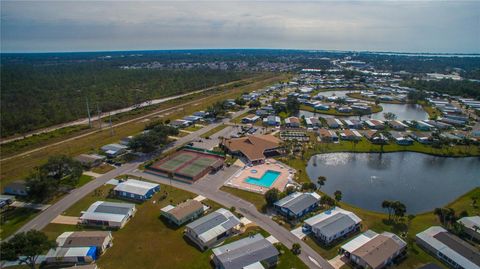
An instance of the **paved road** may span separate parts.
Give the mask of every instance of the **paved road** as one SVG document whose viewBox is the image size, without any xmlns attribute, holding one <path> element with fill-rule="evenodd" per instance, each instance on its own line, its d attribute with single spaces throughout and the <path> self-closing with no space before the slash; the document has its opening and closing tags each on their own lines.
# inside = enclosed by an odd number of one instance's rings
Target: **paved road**
<svg viewBox="0 0 480 269">
<path fill-rule="evenodd" d="M 228 208 L 234 206 L 239 212 L 278 239 L 282 243 L 290 249 L 294 243 L 300 243 L 302 251 L 299 256 L 306 265 L 310 268 L 333 268 L 330 264 L 309 246 L 290 232 L 275 222 L 268 216 L 257 211 L 256 207 L 252 204 L 228 193 L 219 190 L 227 178 L 234 174 L 240 167 L 232 166 L 220 171 L 213 175 L 209 175 L 194 184 L 189 184 L 176 181 L 172 181 L 172 185 L 177 188 L 183 189 L 201 195 L 222 205 Z M 171 180 L 140 171 L 134 171 L 131 175 L 138 176 L 156 182 L 169 185 Z"/>
<path fill-rule="evenodd" d="M 123 174 L 127 174 L 137 169 L 139 165 L 145 161 L 147 157 L 146 157 L 137 161 L 125 164 L 118 168 L 110 171 L 103 175 L 93 180 L 81 187 L 73 190 L 59 201 L 41 213 L 29 222 L 19 229 L 16 233 L 26 231 L 33 229 L 40 230 L 46 226 L 57 216 L 66 210 L 75 203 L 97 188 L 101 186 L 111 179 Z M 166 151 L 170 151 L 183 145 L 216 127 L 223 123 L 230 121 L 226 118 L 225 120 L 217 123 L 211 124 L 201 129 L 186 136 L 180 138 L 172 143 Z M 236 112 L 232 117 L 236 117 L 244 113 L 247 109 Z"/>
<path fill-rule="evenodd" d="M 189 184 L 176 181 L 171 182 L 173 186 L 182 189 L 204 196 L 228 208 L 234 205 L 239 212 L 271 234 L 290 249 L 294 242 L 298 243 L 302 246 L 302 251 L 299 257 L 309 268 L 333 268 L 329 263 L 310 247 L 291 233 L 270 219 L 270 217 L 257 211 L 254 205 L 248 202 L 230 194 L 219 190 L 225 181 L 239 169 L 235 165 L 220 171 L 213 175 L 207 175 L 206 177 L 194 184 Z M 157 182 L 165 184 L 171 184 L 169 179 L 156 176 L 138 170 L 138 166 L 145 161 L 148 157 L 144 157 L 143 159 L 128 163 L 101 176 L 93 180 L 80 188 L 74 190 L 59 201 L 41 213 L 29 222 L 19 229 L 16 233 L 27 231 L 32 229 L 41 230 L 46 226 L 56 217 L 84 197 L 111 179 L 124 174 L 129 174 L 142 177 Z M 229 123 L 229 118 L 217 123 L 212 124 L 179 139 L 172 143 L 167 151 L 173 150 L 192 140 L 197 139 L 201 135 L 222 124 Z M 245 109 L 232 114 L 232 118 L 235 118 L 249 110 Z"/>
<path fill-rule="evenodd" d="M 222 84 L 183 94 L 168 97 L 159 99 L 148 100 L 138 104 L 132 105 L 132 106 L 103 113 L 99 118 L 104 118 L 136 109 L 158 104 L 166 102 L 172 100 L 195 94 L 200 93 L 211 90 L 215 88 L 227 86 L 243 81 L 248 80 L 253 78 L 247 78 Z M 77 120 L 57 125 L 34 131 L 24 136 L 20 136 L 0 140 L 0 144 L 2 144 L 22 139 L 38 134 L 45 133 L 49 132 L 66 127 L 80 125 L 85 125 L 89 123 L 88 118 L 83 118 Z M 92 116 L 92 121 L 97 120 L 99 116 Z M 199 101 L 199 99 L 195 101 Z"/>
</svg>

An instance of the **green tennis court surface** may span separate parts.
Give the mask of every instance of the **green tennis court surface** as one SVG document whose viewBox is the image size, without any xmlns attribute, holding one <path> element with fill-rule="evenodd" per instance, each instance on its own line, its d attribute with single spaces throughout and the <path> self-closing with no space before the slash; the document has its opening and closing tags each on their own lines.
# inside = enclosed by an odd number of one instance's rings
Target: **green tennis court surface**
<svg viewBox="0 0 480 269">
<path fill-rule="evenodd" d="M 203 170 L 211 165 L 217 161 L 217 159 L 216 158 L 212 158 L 204 157 L 201 156 L 196 159 L 184 167 L 177 171 L 178 173 L 193 177 L 202 172 Z"/>
<path fill-rule="evenodd" d="M 172 158 L 158 165 L 156 165 L 156 168 L 159 168 L 167 171 L 171 171 L 172 172 L 176 170 L 186 163 L 190 161 L 196 157 L 194 154 L 184 153 L 180 153 Z"/>
</svg>

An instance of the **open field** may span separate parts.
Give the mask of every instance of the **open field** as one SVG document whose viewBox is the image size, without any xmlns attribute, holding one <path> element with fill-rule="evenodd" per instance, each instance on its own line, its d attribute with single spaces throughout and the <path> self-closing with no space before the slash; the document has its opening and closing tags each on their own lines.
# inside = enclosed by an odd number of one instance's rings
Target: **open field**
<svg viewBox="0 0 480 269">
<path fill-rule="evenodd" d="M 300 105 L 300 110 L 303 110 L 308 111 L 313 113 L 329 115 L 338 116 L 354 116 L 361 115 L 357 112 L 343 113 L 339 112 L 335 109 L 331 108 L 328 110 L 315 110 L 313 107 L 305 105 Z M 379 105 L 373 105 L 372 108 L 371 113 L 364 114 L 366 115 L 380 112 L 384 109 Z"/>
<path fill-rule="evenodd" d="M 65 154 L 70 156 L 74 156 L 83 153 L 94 151 L 101 146 L 106 144 L 115 142 L 124 137 L 138 133 L 143 130 L 147 122 L 140 120 L 133 120 L 130 122 L 114 127 L 114 135 L 112 136 L 109 129 L 97 130 L 84 136 L 69 140 L 60 144 L 54 144 L 50 146 L 22 156 L 6 159 L 1 161 L 1 180 L 3 185 L 13 180 L 24 178 L 34 167 L 39 165 L 47 160 L 49 156 L 60 154 Z M 204 110 L 211 104 L 217 101 L 235 97 L 246 91 L 251 91 L 271 84 L 289 77 L 286 73 L 281 75 L 271 75 L 267 77 L 257 78 L 253 83 L 228 90 L 212 91 L 211 95 L 198 100 L 198 96 L 190 96 L 169 102 L 162 105 L 160 109 L 167 109 L 176 106 L 176 108 L 170 110 L 169 115 L 163 114 L 162 120 L 173 119 L 187 115 L 199 110 Z M 148 117 L 155 118 L 154 115 Z M 207 95 L 204 92 L 202 96 Z"/>
</svg>

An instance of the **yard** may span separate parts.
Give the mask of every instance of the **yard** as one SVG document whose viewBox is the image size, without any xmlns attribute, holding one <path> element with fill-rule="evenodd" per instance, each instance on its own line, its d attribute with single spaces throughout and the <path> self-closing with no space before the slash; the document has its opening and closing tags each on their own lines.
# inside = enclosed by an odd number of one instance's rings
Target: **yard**
<svg viewBox="0 0 480 269">
<path fill-rule="evenodd" d="M 134 217 L 123 229 L 113 232 L 114 238 L 113 247 L 106 252 L 98 261 L 99 267 L 104 268 L 179 268 L 213 268 L 211 264 L 211 251 L 202 252 L 185 240 L 183 233 L 184 227 L 173 228 L 160 217 L 160 209 L 169 204 L 176 204 L 187 199 L 195 197 L 197 195 L 165 185 L 161 185 L 161 191 L 148 201 L 137 205 L 138 211 Z M 111 186 L 103 186 L 78 202 L 66 211 L 66 214 L 77 216 L 93 202 L 99 200 L 104 200 Z M 307 268 L 301 261 L 282 245 L 281 249 L 284 254 L 280 257 L 280 264 L 276 267 L 282 269 L 297 268 Z M 43 230 L 52 239 L 66 231 L 85 230 L 81 227 L 55 224 L 50 224 Z M 237 240 L 251 232 L 260 232 L 266 235 L 264 231 L 258 228 L 249 228 L 246 233 L 228 240 L 228 242 Z M 214 210 L 221 206 L 210 201 L 203 201 Z M 160 199 L 165 192 L 169 193 L 166 199 Z"/>
<path fill-rule="evenodd" d="M 12 208 L 0 213 L 0 238 L 4 239 L 5 238 L 13 234 L 17 230 L 25 224 L 32 219 L 37 216 L 38 210 L 25 208 L 13 208 Z"/>
<path fill-rule="evenodd" d="M 91 169 L 92 172 L 100 174 L 104 174 L 116 168 L 108 164 L 104 163 L 100 165 Z"/>
</svg>

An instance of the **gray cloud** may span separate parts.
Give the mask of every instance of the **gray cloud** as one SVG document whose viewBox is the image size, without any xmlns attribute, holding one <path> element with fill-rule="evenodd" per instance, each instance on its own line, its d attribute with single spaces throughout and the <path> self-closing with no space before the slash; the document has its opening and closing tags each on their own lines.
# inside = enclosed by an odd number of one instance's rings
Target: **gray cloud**
<svg viewBox="0 0 480 269">
<path fill-rule="evenodd" d="M 318 1 L 293 1 L 287 2 L 261 1 L 183 1 L 179 2 L 157 1 L 144 2 L 134 1 L 123 2 L 105 1 L 56 2 L 38 1 L 1 1 L 1 46 L 3 52 L 24 51 L 75 51 L 98 50 L 178 49 L 193 48 L 287 48 L 310 49 L 367 50 L 423 52 L 480 52 L 480 14 L 480 2 L 399 1 L 393 2 L 338 1 L 334 2 Z"/>
</svg>

